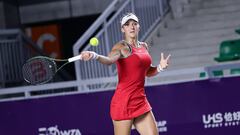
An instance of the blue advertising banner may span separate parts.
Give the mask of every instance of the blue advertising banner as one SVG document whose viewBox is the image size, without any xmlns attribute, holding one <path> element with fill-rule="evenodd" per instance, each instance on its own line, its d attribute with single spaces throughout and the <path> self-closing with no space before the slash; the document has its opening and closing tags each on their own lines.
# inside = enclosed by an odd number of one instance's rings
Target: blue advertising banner
<svg viewBox="0 0 240 135">
<path fill-rule="evenodd" d="M 159 130 L 159 134 L 164 135 L 239 135 L 240 131 L 240 89 L 238 85 L 240 81 L 240 77 L 231 77 L 212 80 L 206 80 L 156 86 L 146 87 L 146 91 L 148 99 L 153 108 L 153 112 L 155 116 Z M 109 113 L 110 102 L 114 91 L 107 91 L 105 92 L 101 92 L 85 94 L 80 94 L 43 98 L 18 101 L 0 102 L 0 135 L 113 135 L 113 128 L 111 119 Z M 139 135 L 134 128 L 132 131 L 132 135 Z"/>
</svg>

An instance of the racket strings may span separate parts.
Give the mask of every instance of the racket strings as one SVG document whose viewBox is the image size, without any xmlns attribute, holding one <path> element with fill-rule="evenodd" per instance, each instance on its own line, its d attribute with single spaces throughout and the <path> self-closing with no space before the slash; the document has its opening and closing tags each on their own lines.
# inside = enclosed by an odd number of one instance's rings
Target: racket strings
<svg viewBox="0 0 240 135">
<path fill-rule="evenodd" d="M 55 73 L 57 69 L 56 64 L 55 62 L 49 59 L 45 58 L 36 58 L 29 60 L 25 65 L 24 63 L 23 70 L 23 76 L 26 81 L 32 84 L 40 84 L 48 81 L 51 80 Z"/>
</svg>

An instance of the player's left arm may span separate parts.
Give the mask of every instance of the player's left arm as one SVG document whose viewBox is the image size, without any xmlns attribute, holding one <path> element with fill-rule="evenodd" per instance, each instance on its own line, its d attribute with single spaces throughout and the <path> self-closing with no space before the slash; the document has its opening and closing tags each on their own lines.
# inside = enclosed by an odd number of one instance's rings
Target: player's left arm
<svg viewBox="0 0 240 135">
<path fill-rule="evenodd" d="M 148 70 L 146 74 L 147 77 L 151 77 L 156 75 L 161 72 L 168 67 L 169 61 L 171 55 L 170 54 L 165 58 L 164 59 L 164 55 L 165 54 L 161 53 L 161 56 L 159 64 L 157 66 L 153 66 L 152 63 Z M 146 43 L 147 48 L 148 50 L 148 47 Z"/>
<path fill-rule="evenodd" d="M 146 74 L 147 78 L 148 77 L 154 76 L 158 74 L 157 69 L 157 67 L 152 65 L 153 64 L 151 64 Z M 144 47 L 145 47 L 147 51 L 149 51 L 149 47 L 147 43 L 142 43 Z"/>
<path fill-rule="evenodd" d="M 149 77 L 157 75 L 159 72 L 157 71 L 157 67 L 152 65 L 151 65 L 148 70 L 146 74 L 147 77 Z"/>
</svg>

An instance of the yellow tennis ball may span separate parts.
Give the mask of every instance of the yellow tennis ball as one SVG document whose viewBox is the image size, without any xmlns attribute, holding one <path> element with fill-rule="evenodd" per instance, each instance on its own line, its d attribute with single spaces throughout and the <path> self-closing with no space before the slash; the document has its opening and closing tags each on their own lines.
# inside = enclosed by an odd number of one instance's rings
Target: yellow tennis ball
<svg viewBox="0 0 240 135">
<path fill-rule="evenodd" d="M 98 40 L 96 37 L 94 37 L 90 39 L 90 45 L 94 46 L 98 46 L 99 41 Z"/>
</svg>

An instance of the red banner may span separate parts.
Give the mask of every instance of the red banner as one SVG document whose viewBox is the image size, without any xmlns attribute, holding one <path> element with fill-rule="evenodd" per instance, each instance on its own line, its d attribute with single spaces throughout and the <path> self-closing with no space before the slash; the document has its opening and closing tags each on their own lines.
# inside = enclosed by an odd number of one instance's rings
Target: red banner
<svg viewBox="0 0 240 135">
<path fill-rule="evenodd" d="M 51 57 L 56 58 L 61 58 L 61 47 L 60 42 L 59 29 L 58 25 L 53 24 L 53 25 L 38 26 L 32 27 L 26 29 L 27 35 L 31 37 L 32 39 L 43 51 L 45 53 Z"/>
</svg>

